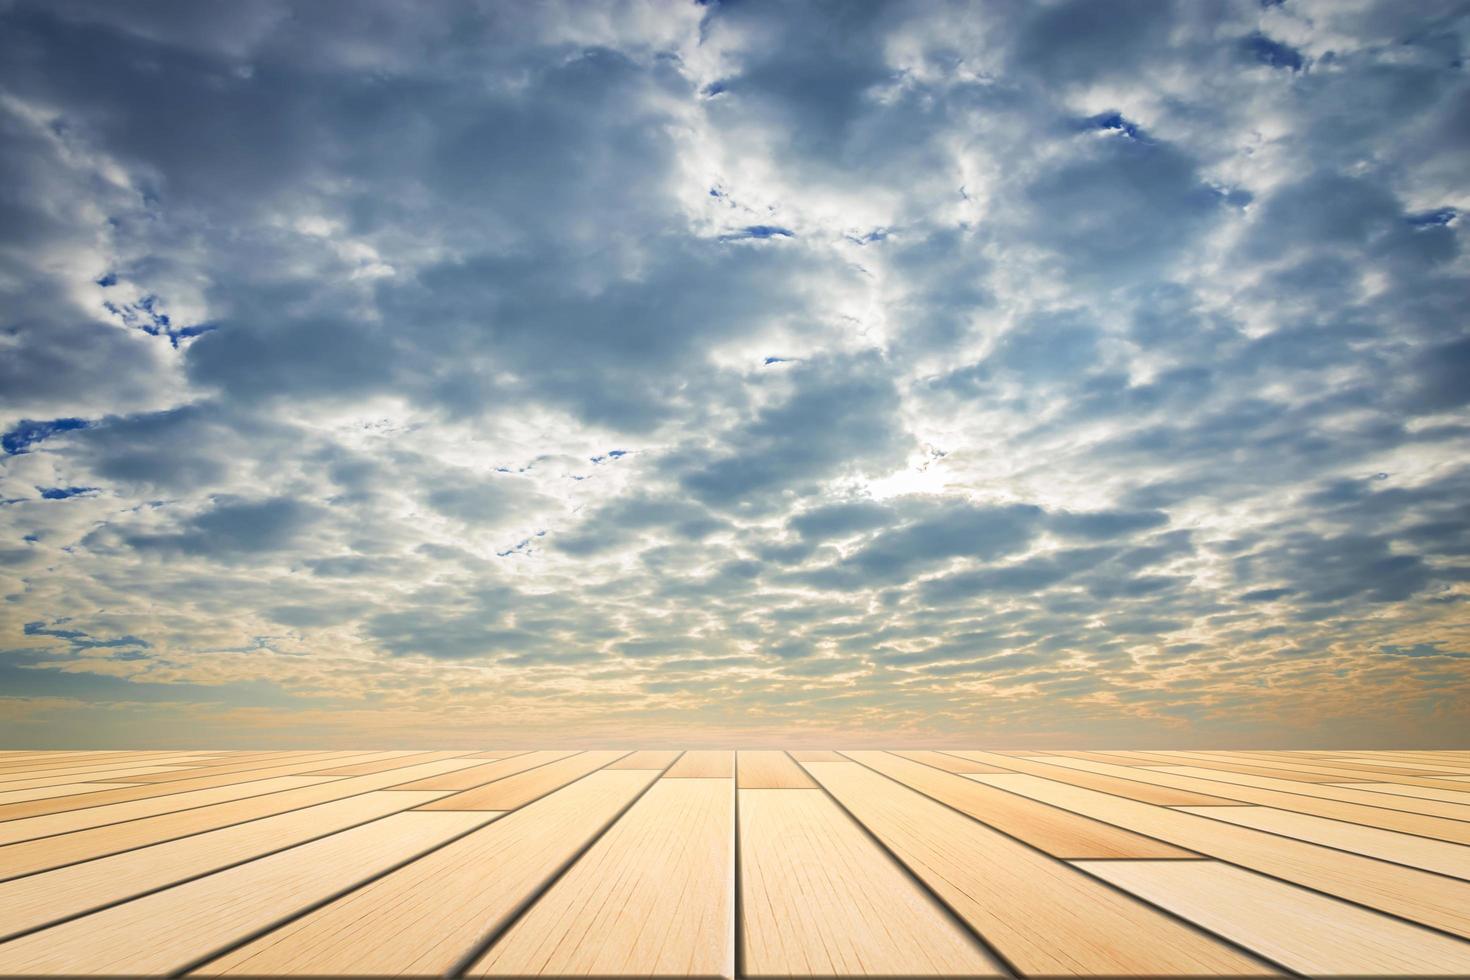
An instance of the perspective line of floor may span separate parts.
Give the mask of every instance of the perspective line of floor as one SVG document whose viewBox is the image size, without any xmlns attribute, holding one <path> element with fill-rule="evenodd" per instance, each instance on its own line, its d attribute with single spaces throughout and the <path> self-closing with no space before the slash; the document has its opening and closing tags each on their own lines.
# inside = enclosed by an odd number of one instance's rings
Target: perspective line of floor
<svg viewBox="0 0 1470 980">
<path fill-rule="evenodd" d="M 1470 975 L 1470 750 L 1338 751 L 573 750 L 0 752 L 0 974 L 836 975 Z"/>
</svg>

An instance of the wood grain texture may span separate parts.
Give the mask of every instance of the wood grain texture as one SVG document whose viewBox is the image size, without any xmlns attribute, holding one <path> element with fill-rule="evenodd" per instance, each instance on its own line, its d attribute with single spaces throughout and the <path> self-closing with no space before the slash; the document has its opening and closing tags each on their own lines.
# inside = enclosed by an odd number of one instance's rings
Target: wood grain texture
<svg viewBox="0 0 1470 980">
<path fill-rule="evenodd" d="M 271 755 L 242 760 L 224 760 L 175 772 L 163 773 L 141 777 L 135 781 L 142 783 L 164 783 L 195 778 L 234 775 L 239 781 L 248 777 L 247 773 L 266 770 L 275 767 L 291 767 L 293 772 L 315 772 L 325 767 L 342 763 L 388 758 L 399 758 L 409 753 L 396 752 L 333 752 L 307 758 L 291 757 L 283 754 Z"/>
<path fill-rule="evenodd" d="M 1307 975 L 1383 976 L 1395 975 L 1429 975 L 1448 976 L 1470 974 L 1470 944 L 1450 937 L 1221 862 L 1083 862 L 1075 863 L 1087 871 L 1291 969 Z"/>
<path fill-rule="evenodd" d="M 503 926 L 523 902 L 535 895 L 656 778 L 654 772 L 602 770 L 572 784 L 203 966 L 201 973 L 241 973 L 250 975 L 445 974 Z"/>
<path fill-rule="evenodd" d="M 742 789 L 778 788 L 811 789 L 816 785 L 785 752 L 761 750 L 753 751 L 743 750 L 738 752 L 736 762 L 738 787 Z"/>
<path fill-rule="evenodd" d="M 44 870 L 152 844 L 376 790 L 392 788 L 398 781 L 449 771 L 470 761 L 454 759 L 422 764 L 406 770 L 356 777 L 288 777 L 297 780 L 326 780 L 320 783 L 225 803 L 116 824 L 0 847 L 0 880 Z"/>
<path fill-rule="evenodd" d="M 1298 781 L 1335 782 L 1374 780 L 1412 785 L 1438 785 L 1444 780 L 1430 773 L 1416 773 L 1387 766 L 1359 765 L 1331 760 L 1330 764 L 1259 760 L 1243 761 L 1246 757 L 1226 753 L 1208 754 L 1191 752 L 1161 751 L 1153 754 L 1161 760 L 1154 765 L 1172 766 L 1205 764 L 1208 768 L 1229 771 L 1247 772 Z"/>
<path fill-rule="evenodd" d="M 950 753 L 928 750 L 894 750 L 894 755 L 952 773 L 963 774 L 982 772 L 1004 772 L 1010 770 L 976 758 L 974 753 Z"/>
<path fill-rule="evenodd" d="M 585 752 L 504 778 L 477 788 L 448 796 L 419 808 L 423 810 L 512 810 L 531 802 L 624 757 L 627 753 L 621 750 L 598 750 Z"/>
<path fill-rule="evenodd" d="M 287 776 L 122 803 L 109 804 L 42 816 L 12 820 L 0 824 L 0 845 L 9 844 L 184 810 L 302 787 L 330 781 L 332 777 Z M 4 848 L 0 846 L 0 867 L 3 867 Z"/>
<path fill-rule="evenodd" d="M 475 788 L 505 777 L 576 755 L 573 750 L 551 750 L 530 752 L 500 760 L 470 766 L 438 776 L 402 784 L 400 788 L 407 790 L 446 790 L 461 791 Z"/>
<path fill-rule="evenodd" d="M 1399 785 L 1390 783 L 1355 783 L 1353 784 L 1339 784 L 1345 789 L 1352 789 L 1368 792 L 1450 803 L 1459 806 L 1470 806 L 1470 783 L 1460 790 L 1451 790 Z"/>
<path fill-rule="evenodd" d="M 1159 786 L 1136 780 L 1133 776 L 1105 775 L 1025 758 L 1001 756 L 985 752 L 961 751 L 957 755 L 997 761 L 997 771 L 1013 771 L 1049 778 L 1157 805 L 1243 805 L 1238 801 L 1215 795 Z"/>
<path fill-rule="evenodd" d="M 89 768 L 79 770 L 52 771 L 47 775 L 19 776 L 0 783 L 0 791 L 7 791 L 76 782 L 98 781 L 131 782 L 142 776 L 158 773 L 189 772 L 188 767 L 173 765 L 142 765 L 130 767 Z"/>
<path fill-rule="evenodd" d="M 993 827 L 1060 858 L 1180 858 L 1194 856 L 1179 848 L 1153 840 L 1116 826 L 1083 817 L 975 783 L 970 777 L 947 773 L 880 751 L 843 751 L 844 755 Z"/>
<path fill-rule="evenodd" d="M 814 762 L 828 762 L 843 761 L 843 757 L 833 750 L 801 750 L 789 750 L 788 753 L 796 763 Z"/>
<path fill-rule="evenodd" d="M 401 793 L 377 791 L 163 843 L 0 883 L 0 936 L 38 927 L 292 846 L 407 809 L 436 797 L 436 793 Z"/>
<path fill-rule="evenodd" d="M 64 797 L 91 794 L 111 789 L 127 788 L 132 784 L 122 783 L 106 783 L 85 782 L 57 784 L 26 789 L 20 789 L 0 792 L 0 805 L 12 803 L 31 802 L 42 800 L 53 800 Z"/>
<path fill-rule="evenodd" d="M 731 782 L 724 778 L 659 779 L 615 825 L 502 936 L 468 972 L 473 975 L 614 975 L 734 977 L 734 803 Z"/>
<path fill-rule="evenodd" d="M 1375 783 L 1373 789 L 1364 789 L 1363 784 L 1347 783 L 1325 784 L 1304 784 L 1267 777 L 1216 771 L 1199 767 L 1161 767 L 1147 772 L 1178 777 L 1188 777 L 1320 798 L 1460 820 L 1470 820 L 1470 798 L 1463 798 L 1460 791 L 1407 786 L 1388 783 Z M 1443 801 L 1422 794 L 1452 793 Z"/>
<path fill-rule="evenodd" d="M 853 763 L 809 763 L 810 773 L 921 880 L 1024 975 L 1123 975 L 1147 973 L 1176 975 L 1255 974 L 1265 972 L 1259 964 L 1050 858 L 924 796 Z"/>
<path fill-rule="evenodd" d="M 621 759 L 605 767 L 609 769 L 650 769 L 662 771 L 675 762 L 681 753 L 677 750 L 643 750 L 633 752 Z"/>
<path fill-rule="evenodd" d="M 730 750 L 692 750 L 684 753 L 680 758 L 665 774 L 666 778 L 734 778 L 734 752 Z"/>
<path fill-rule="evenodd" d="M 1172 809 L 1152 806 L 1024 774 L 997 774 L 965 777 L 1083 814 L 1129 826 L 1192 850 L 1462 936 L 1470 936 L 1470 883 L 1266 833 Z"/>
<path fill-rule="evenodd" d="M 1464 879 L 1470 879 L 1470 847 L 1387 830 L 1260 806 L 1223 808 L 1205 807 L 1180 807 L 1184 811 L 1257 829 Z"/>
<path fill-rule="evenodd" d="M 0 974 L 155 974 L 182 970 L 198 959 L 254 933 L 493 818 L 492 814 L 407 812 L 398 814 L 273 855 L 36 932 L 0 946 Z"/>
<path fill-rule="evenodd" d="M 312 770 L 316 775 L 342 775 L 346 776 L 365 775 L 390 771 L 425 762 L 462 758 L 468 753 L 458 751 L 431 751 L 427 752 L 402 753 L 375 761 L 366 761 L 341 765 L 334 765 L 330 768 Z"/>
<path fill-rule="evenodd" d="M 741 899 L 743 914 L 743 963 L 748 976 L 939 975 L 999 975 L 999 967 L 987 953 L 819 790 L 741 789 L 740 798 Z"/>
<path fill-rule="evenodd" d="M 1427 836 L 1458 843 L 1470 843 L 1470 823 L 1398 809 L 1394 798 L 1381 795 L 1357 794 L 1372 799 L 1372 805 L 1322 797 L 1325 788 L 1283 781 L 1291 790 L 1287 791 L 1213 781 L 1213 770 L 1188 768 L 1188 772 L 1172 769 L 1131 770 L 1136 778 L 1184 789 L 1206 789 L 1217 786 L 1220 792 L 1242 802 Z M 1074 760 L 1073 765 L 1096 769 L 1102 765 Z M 1342 797 L 1350 794 L 1336 787 L 1329 789 L 1333 797 Z M 1450 804 L 1431 804 L 1446 807 Z"/>
</svg>

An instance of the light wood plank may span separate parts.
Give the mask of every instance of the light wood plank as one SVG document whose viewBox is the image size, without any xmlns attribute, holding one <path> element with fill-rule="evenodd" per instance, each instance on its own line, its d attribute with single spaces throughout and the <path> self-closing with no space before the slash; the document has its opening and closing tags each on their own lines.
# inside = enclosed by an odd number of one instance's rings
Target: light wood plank
<svg viewBox="0 0 1470 980">
<path fill-rule="evenodd" d="M 1394 798 L 1375 794 L 1359 794 L 1363 796 L 1376 796 L 1370 805 L 1320 797 L 1314 792 L 1309 796 L 1307 790 L 1317 791 L 1318 787 L 1283 781 L 1292 790 L 1284 791 L 1212 781 L 1214 770 L 1173 767 L 1156 770 L 1128 770 L 1141 780 L 1146 779 L 1186 789 L 1206 789 L 1217 786 L 1222 794 L 1231 796 L 1242 802 L 1425 836 L 1462 844 L 1470 843 L 1470 824 L 1460 819 L 1446 819 L 1394 807 Z M 1074 760 L 1075 765 L 1096 768 L 1102 765 Z M 1346 791 L 1334 789 L 1336 796 L 1348 795 Z M 1446 807 L 1450 804 L 1433 804 Z"/>
<path fill-rule="evenodd" d="M 830 762 L 843 761 L 843 757 L 833 750 L 789 750 L 788 754 L 798 763 L 815 762 Z"/>
<path fill-rule="evenodd" d="M 758 751 L 742 750 L 736 753 L 737 785 L 740 789 L 779 788 L 812 789 L 815 785 L 802 769 L 782 751 Z"/>
<path fill-rule="evenodd" d="M 370 791 L 388 789 L 405 778 L 424 777 L 473 763 L 455 759 L 423 764 L 410 769 L 357 777 L 287 777 L 297 781 L 308 780 L 314 784 L 259 796 L 64 834 L 0 847 L 0 880 L 50 869 L 123 851 L 351 796 Z"/>
<path fill-rule="evenodd" d="M 427 752 L 395 753 L 392 757 L 334 766 L 330 768 L 314 770 L 315 774 L 353 776 L 386 772 L 425 762 L 430 762 L 464 757 L 467 753 L 460 751 L 425 751 Z"/>
<path fill-rule="evenodd" d="M 325 753 L 305 759 L 276 754 L 242 760 L 230 760 L 206 766 L 195 767 L 179 772 L 158 774 L 139 778 L 138 783 L 167 783 L 184 780 L 222 776 L 234 776 L 239 782 L 250 778 L 249 773 L 287 765 L 315 765 L 317 769 L 296 769 L 297 772 L 315 772 L 327 766 L 380 759 L 402 757 L 408 753 L 396 752 L 335 752 Z"/>
<path fill-rule="evenodd" d="M 494 750 L 477 752 L 467 757 L 484 760 L 495 760 L 507 758 L 525 754 L 527 750 L 522 749 L 518 750 Z"/>
<path fill-rule="evenodd" d="M 1023 774 L 981 775 L 965 777 L 1079 813 L 1118 823 L 1196 851 L 1462 936 L 1470 936 L 1470 883 L 1274 835 L 1167 808 L 1161 808 Z"/>
<path fill-rule="evenodd" d="M 1317 798 L 1441 817 L 1462 821 L 1470 820 L 1470 800 L 1456 802 L 1416 797 L 1419 792 L 1432 793 L 1455 792 L 1415 787 L 1402 787 L 1397 784 L 1372 784 L 1376 787 L 1393 787 L 1414 791 L 1414 796 L 1404 793 L 1389 793 L 1382 789 L 1366 790 L 1359 784 L 1305 784 L 1268 777 L 1223 772 L 1195 767 L 1161 767 L 1149 770 L 1150 776 L 1138 775 L 1139 779 L 1161 778 L 1205 780 Z M 1238 795 L 1235 790 L 1219 790 Z M 1253 797 L 1249 802 L 1261 802 Z"/>
<path fill-rule="evenodd" d="M 1220 862 L 1082 861 L 1076 866 L 1304 975 L 1387 976 L 1470 975 L 1470 944 L 1289 884 Z"/>
<path fill-rule="evenodd" d="M 419 808 L 427 810 L 514 810 L 595 771 L 627 754 L 620 750 L 601 750 L 585 752 L 492 782 L 486 785 L 448 796 Z"/>
<path fill-rule="evenodd" d="M 1386 765 L 1396 769 L 1434 773 L 1441 773 L 1460 776 L 1470 775 L 1470 764 L 1427 763 L 1415 760 L 1408 760 L 1375 758 L 1347 757 L 1337 761 L 1351 764 Z"/>
<path fill-rule="evenodd" d="M 257 820 L 0 883 L 0 935 L 8 936 L 86 912 L 324 836 L 428 802 L 440 794 L 377 791 Z"/>
<path fill-rule="evenodd" d="M 430 813 L 415 811 L 401 813 L 36 932 L 0 946 L 0 973 L 23 974 L 50 973 L 156 974 L 179 971 L 205 956 L 494 818 L 488 813 Z"/>
<path fill-rule="evenodd" d="M 739 806 L 744 970 L 748 976 L 943 975 L 1000 975 L 1000 968 L 984 950 L 819 790 L 741 789 Z"/>
<path fill-rule="evenodd" d="M 332 777 L 287 776 L 142 800 L 98 806 L 35 817 L 12 820 L 0 824 L 0 846 L 184 810 L 307 786 L 326 781 Z M 0 863 L 5 852 L 0 847 Z"/>
<path fill-rule="evenodd" d="M 523 902 L 540 891 L 654 780 L 656 772 L 602 770 L 574 783 L 205 965 L 201 973 L 336 975 L 446 974 L 502 928 Z"/>
<path fill-rule="evenodd" d="M 400 787 L 407 790 L 468 790 L 508 776 L 576 755 L 574 750 L 550 750 L 530 752 L 504 759 L 476 765 L 431 778 L 404 784 Z"/>
<path fill-rule="evenodd" d="M 30 762 L 0 767 L 0 783 L 9 782 L 15 779 L 26 779 L 94 770 L 136 768 L 147 766 L 185 766 L 201 764 L 208 758 L 198 753 L 159 752 L 130 754 L 109 758 L 57 760 L 49 764 L 41 764 Z"/>
<path fill-rule="evenodd" d="M 1239 764 L 1208 758 L 1202 753 L 1170 752 L 1152 753 L 1161 760 L 1157 765 L 1169 766 L 1206 764 L 1206 768 L 1242 772 L 1307 782 L 1355 782 L 1368 780 L 1399 783 L 1411 785 L 1443 786 L 1445 779 L 1460 778 L 1455 776 L 1437 777 L 1427 774 L 1411 774 L 1385 766 L 1359 765 L 1335 762 L 1331 765 L 1295 762 L 1258 760 L 1252 764 Z"/>
<path fill-rule="evenodd" d="M 692 750 L 687 752 L 666 772 L 666 778 L 734 778 L 734 752 L 730 750 Z"/>
<path fill-rule="evenodd" d="M 650 769 L 662 771 L 670 766 L 681 754 L 678 750 L 645 750 L 634 752 L 604 768 L 617 770 L 624 769 Z"/>
<path fill-rule="evenodd" d="M 846 756 L 916 790 L 1059 858 L 1183 858 L 1194 857 L 1188 852 L 1112 825 L 1036 803 L 974 782 L 972 778 L 944 772 L 883 752 L 873 751 L 843 751 Z"/>
<path fill-rule="evenodd" d="M 242 773 L 225 773 L 208 776 L 192 776 L 163 784 L 138 784 L 106 790 L 100 783 L 96 793 L 49 801 L 37 801 L 21 804 L 0 805 L 0 820 L 8 820 L 116 803 L 168 796 L 189 791 L 236 785 L 289 775 L 309 775 L 327 778 L 327 774 L 317 772 L 322 763 L 317 758 L 275 765 Z M 333 753 L 330 758 L 340 758 L 341 754 Z"/>
<path fill-rule="evenodd" d="M 1367 792 L 1450 803 L 1457 806 L 1470 806 L 1470 784 L 1461 790 L 1450 790 L 1400 785 L 1389 783 L 1355 783 L 1353 784 L 1339 784 L 1345 789 L 1351 789 Z M 1462 819 L 1470 819 L 1469 813 Z"/>
<path fill-rule="evenodd" d="M 1011 770 L 977 759 L 975 753 L 953 753 L 924 750 L 894 750 L 894 755 L 952 773 L 963 774 L 982 772 L 1003 772 Z"/>
<path fill-rule="evenodd" d="M 1024 975 L 1251 975 L 1271 972 L 1249 958 L 1070 868 L 926 797 L 851 762 L 808 764 L 808 771 L 912 871 Z"/>
<path fill-rule="evenodd" d="M 988 760 L 1003 760 L 1003 767 L 1009 771 L 1025 773 L 1061 781 L 1157 805 L 1245 805 L 1239 801 L 1220 796 L 1159 786 L 1135 780 L 1131 775 L 1127 777 L 1100 774 L 1020 757 L 1007 757 L 985 752 L 963 751 L 956 754 Z"/>
<path fill-rule="evenodd" d="M 1182 807 L 1178 809 L 1235 824 L 1341 849 L 1464 879 L 1470 879 L 1470 847 L 1378 828 L 1260 806 L 1222 808 L 1208 807 Z"/>
<path fill-rule="evenodd" d="M 730 779 L 684 779 L 659 780 L 468 971 L 472 975 L 513 975 L 624 974 L 734 977 L 734 833 L 733 790 Z"/>
<path fill-rule="evenodd" d="M 139 777 L 156 773 L 167 773 L 188 772 L 187 767 L 174 765 L 160 766 L 141 765 L 136 767 L 72 770 L 24 779 L 19 778 L 0 783 L 0 791 L 9 791 L 79 782 L 102 781 L 133 783 Z"/>
<path fill-rule="evenodd" d="M 82 783 L 66 783 L 26 789 L 22 789 L 0 792 L 0 805 L 43 800 L 53 800 L 64 797 L 95 793 L 101 790 L 127 788 L 132 784 L 122 783 L 106 783 L 84 782 Z"/>
</svg>

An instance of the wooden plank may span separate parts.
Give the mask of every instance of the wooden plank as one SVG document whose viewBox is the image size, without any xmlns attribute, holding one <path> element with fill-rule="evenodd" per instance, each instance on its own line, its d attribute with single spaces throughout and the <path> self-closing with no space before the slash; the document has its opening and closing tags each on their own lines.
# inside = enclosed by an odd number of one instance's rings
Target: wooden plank
<svg viewBox="0 0 1470 980">
<path fill-rule="evenodd" d="M 1470 879 L 1470 847 L 1383 829 L 1266 807 L 1248 806 L 1223 808 L 1207 807 L 1180 807 L 1181 810 L 1239 825 L 1328 846 L 1464 879 Z"/>
<path fill-rule="evenodd" d="M 991 763 L 978 760 L 973 753 L 966 754 L 921 750 L 895 750 L 893 754 L 906 759 L 957 774 L 965 774 L 979 772 L 1004 772 L 1009 770 Z"/>
<path fill-rule="evenodd" d="M 84 782 L 82 783 L 65 783 L 26 789 L 22 789 L 0 792 L 0 805 L 41 800 L 52 800 L 63 797 L 95 793 L 100 789 L 128 788 L 130 784 L 122 783 L 100 783 Z"/>
<path fill-rule="evenodd" d="M 1459 790 L 1450 790 L 1400 785 L 1389 783 L 1357 783 L 1355 784 L 1339 784 L 1345 789 L 1352 789 L 1374 793 L 1445 802 L 1461 806 L 1470 806 L 1470 784 Z M 1464 819 L 1470 819 L 1469 815 Z"/>
<path fill-rule="evenodd" d="M 227 826 L 367 792 L 393 787 L 404 778 L 423 777 L 469 764 L 469 760 L 444 760 L 388 773 L 356 777 L 289 777 L 298 780 L 325 780 L 320 783 L 210 806 L 121 823 L 0 847 L 0 880 L 41 871 Z"/>
<path fill-rule="evenodd" d="M 366 775 L 399 769 L 425 762 L 430 762 L 464 757 L 466 753 L 459 751 L 424 751 L 426 752 L 396 753 L 390 758 L 348 764 L 312 771 L 321 775 L 340 775 L 347 776 Z"/>
<path fill-rule="evenodd" d="M 832 750 L 789 750 L 788 753 L 796 763 L 817 762 L 830 762 L 843 761 L 842 757 L 836 752 Z"/>
<path fill-rule="evenodd" d="M 669 767 L 682 753 L 677 750 L 646 750 L 636 751 L 604 768 L 617 770 L 624 769 L 640 769 L 663 770 Z"/>
<path fill-rule="evenodd" d="M 0 768 L 0 782 L 7 782 L 17 778 L 32 778 L 49 775 L 73 773 L 86 770 L 118 769 L 157 765 L 193 765 L 203 761 L 207 758 L 198 753 L 154 752 L 150 753 L 127 753 L 111 757 L 77 758 L 41 763 L 36 762 L 14 763 Z"/>
<path fill-rule="evenodd" d="M 1346 757 L 1334 762 L 1339 763 L 1378 765 L 1385 765 L 1399 770 L 1422 771 L 1433 773 L 1442 773 L 1454 775 L 1470 775 L 1470 764 L 1427 763 L 1415 760 L 1360 758 L 1362 757 Z"/>
<path fill-rule="evenodd" d="M 126 768 L 86 769 L 78 771 L 68 770 L 64 772 L 24 779 L 19 778 L 0 783 L 0 792 L 78 782 L 103 781 L 132 783 L 138 777 L 155 773 L 170 773 L 187 771 L 185 766 L 145 766 Z"/>
<path fill-rule="evenodd" d="M 429 813 L 415 811 L 393 815 L 307 844 L 50 927 L 0 945 L 0 974 L 58 973 L 157 974 L 181 971 L 197 960 L 330 897 L 493 818 L 488 813 Z"/>
<path fill-rule="evenodd" d="M 993 760 L 1003 764 L 1004 770 L 1025 773 L 1061 781 L 1157 805 L 1245 805 L 1237 801 L 1219 796 L 1158 786 L 1129 777 L 1113 776 L 1078 770 L 1024 758 L 1001 756 L 986 752 L 962 751 L 957 754 L 986 761 Z"/>
<path fill-rule="evenodd" d="M 314 769 L 295 768 L 297 772 L 316 772 L 327 766 L 380 759 L 402 757 L 408 753 L 396 752 L 332 752 L 306 758 L 293 757 L 277 754 L 243 760 L 232 760 L 172 773 L 164 773 L 140 778 L 136 782 L 147 783 L 167 783 L 181 780 L 230 775 L 235 775 L 238 781 L 249 778 L 248 773 L 285 765 L 318 767 Z"/>
<path fill-rule="evenodd" d="M 651 770 L 601 770 L 570 785 L 247 944 L 203 966 L 201 973 L 334 975 L 447 974 L 500 930 L 525 902 L 540 891 L 637 798 L 656 776 Z"/>
<path fill-rule="evenodd" d="M 438 794 L 377 791 L 126 852 L 0 883 L 0 935 L 6 936 L 39 927 L 324 836 L 407 809 L 435 798 Z"/>
<path fill-rule="evenodd" d="M 96 793 L 50 801 L 38 801 L 21 804 L 0 805 L 0 821 L 96 806 L 172 795 L 188 791 L 235 785 L 288 775 L 308 775 L 327 777 L 316 771 L 322 763 L 318 760 L 309 759 L 304 761 L 273 765 L 268 768 L 241 773 L 224 773 L 211 776 L 194 776 L 162 784 L 140 784 L 106 790 L 100 783 Z M 333 753 L 333 758 L 340 758 L 340 754 Z"/>
<path fill-rule="evenodd" d="M 1414 785 L 1442 786 L 1444 779 L 1459 778 L 1451 776 L 1440 778 L 1428 775 L 1413 775 L 1385 766 L 1353 765 L 1345 763 L 1323 765 L 1281 761 L 1261 762 L 1251 765 L 1230 763 L 1200 758 L 1203 753 L 1162 752 L 1154 754 L 1161 758 L 1160 766 L 1197 765 L 1202 761 L 1208 763 L 1208 768 L 1242 772 L 1308 782 L 1353 782 L 1369 780 L 1400 783 Z"/>
<path fill-rule="evenodd" d="M 1448 803 L 1411 800 L 1336 786 L 1303 783 L 1184 767 L 1165 769 L 1121 769 L 1082 760 L 1060 760 L 1057 765 L 1107 773 L 1128 772 L 1128 778 L 1180 789 L 1196 789 L 1230 796 L 1243 803 L 1266 805 L 1340 819 L 1360 818 L 1359 822 L 1433 836 L 1443 833 L 1453 839 L 1463 830 L 1464 808 Z M 1415 818 L 1421 816 L 1437 818 L 1420 824 Z"/>
<path fill-rule="evenodd" d="M 1262 973 L 1259 964 L 1143 905 L 996 831 L 853 762 L 807 764 L 808 771 L 925 884 L 1023 975 Z"/>
<path fill-rule="evenodd" d="M 737 784 L 740 789 L 777 789 L 784 788 L 807 789 L 816 788 L 810 778 L 782 751 L 756 751 L 742 750 L 736 753 Z"/>
<path fill-rule="evenodd" d="M 550 750 L 524 753 L 513 757 L 472 766 L 438 776 L 401 785 L 402 790 L 466 790 L 555 761 L 576 755 L 576 751 L 564 750 Z"/>
<path fill-rule="evenodd" d="M 676 763 L 665 773 L 666 778 L 734 778 L 734 752 L 729 750 L 692 750 L 684 753 Z"/>
<path fill-rule="evenodd" d="M 1083 862 L 1075 863 L 1085 870 L 1308 977 L 1330 975 L 1347 976 L 1470 975 L 1470 945 L 1424 928 L 1221 862 Z"/>
<path fill-rule="evenodd" d="M 1470 883 L 1266 833 L 1168 808 L 1161 808 L 1023 774 L 981 775 L 966 777 L 1082 814 L 1112 821 L 1214 857 L 1459 935 L 1470 936 Z"/>
<path fill-rule="evenodd" d="M 471 758 L 485 760 L 495 760 L 507 758 L 525 754 L 526 750 L 494 750 L 477 752 L 467 757 Z"/>
<path fill-rule="evenodd" d="M 820 790 L 741 789 L 739 808 L 743 966 L 747 976 L 834 975 L 1001 975 L 999 965 L 964 931 Z"/>
<path fill-rule="evenodd" d="M 1193 858 L 1188 852 L 1109 824 L 1084 818 L 979 784 L 970 777 L 943 772 L 884 752 L 872 751 L 843 751 L 844 755 L 993 827 L 1057 857 L 1070 858 Z"/>
<path fill-rule="evenodd" d="M 734 976 L 734 798 L 730 779 L 660 779 L 467 971 L 473 975 L 529 975 L 610 974 Z"/>
<path fill-rule="evenodd" d="M 8 821 L 0 824 L 0 846 L 174 812 L 307 786 L 328 780 L 333 777 L 287 776 L 142 800 L 119 803 Z"/>
<path fill-rule="evenodd" d="M 585 752 L 504 778 L 477 788 L 448 796 L 419 808 L 426 810 L 513 810 L 560 788 L 626 755 L 622 750 Z"/>
</svg>

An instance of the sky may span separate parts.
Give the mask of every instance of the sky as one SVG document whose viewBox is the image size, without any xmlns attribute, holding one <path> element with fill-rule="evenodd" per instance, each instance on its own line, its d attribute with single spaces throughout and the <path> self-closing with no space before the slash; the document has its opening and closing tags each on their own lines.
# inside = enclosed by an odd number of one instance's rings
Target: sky
<svg viewBox="0 0 1470 980">
<path fill-rule="evenodd" d="M 1470 5 L 1432 0 L 995 2 L 380 2 L 0 0 L 0 737 L 4 747 L 394 747 L 660 745 L 1163 747 L 1465 746 L 1470 733 L 1470 138 Z"/>
</svg>

